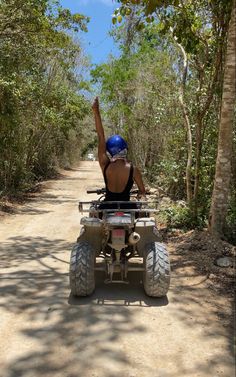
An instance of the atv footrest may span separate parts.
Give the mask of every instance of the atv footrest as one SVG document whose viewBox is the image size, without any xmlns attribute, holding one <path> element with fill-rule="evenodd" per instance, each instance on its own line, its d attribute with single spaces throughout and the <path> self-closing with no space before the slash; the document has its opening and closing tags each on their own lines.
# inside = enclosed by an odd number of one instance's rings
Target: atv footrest
<svg viewBox="0 0 236 377">
<path fill-rule="evenodd" d="M 104 266 L 96 266 L 95 269 L 95 271 L 106 271 L 106 267 Z"/>
<path fill-rule="evenodd" d="M 131 271 L 144 271 L 145 270 L 144 267 L 140 267 L 132 266 L 128 265 L 128 269 L 129 273 Z"/>
<path fill-rule="evenodd" d="M 108 278 L 109 279 L 105 279 L 104 283 L 107 284 L 118 283 L 127 284 L 131 283 L 127 280 L 112 280 Z"/>
</svg>

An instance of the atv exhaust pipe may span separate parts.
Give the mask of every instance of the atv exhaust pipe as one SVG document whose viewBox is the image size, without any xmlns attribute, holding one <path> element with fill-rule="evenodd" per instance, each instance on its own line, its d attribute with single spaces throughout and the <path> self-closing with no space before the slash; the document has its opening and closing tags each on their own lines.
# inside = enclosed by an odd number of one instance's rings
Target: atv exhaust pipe
<svg viewBox="0 0 236 377">
<path fill-rule="evenodd" d="M 140 239 L 140 235 L 136 232 L 132 232 L 129 237 L 128 239 L 128 243 L 131 245 L 135 245 Z"/>
</svg>

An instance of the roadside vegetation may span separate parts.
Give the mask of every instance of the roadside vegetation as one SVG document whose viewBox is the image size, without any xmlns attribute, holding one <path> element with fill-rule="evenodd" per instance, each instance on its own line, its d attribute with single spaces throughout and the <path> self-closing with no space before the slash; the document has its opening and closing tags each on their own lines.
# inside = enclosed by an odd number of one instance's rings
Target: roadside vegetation
<svg viewBox="0 0 236 377">
<path fill-rule="evenodd" d="M 33 182 L 55 174 L 55 168 L 59 166 L 67 166 L 80 156 L 82 131 L 81 121 L 90 110 L 89 104 L 82 92 L 89 88 L 83 73 L 88 68 L 88 63 L 79 43 L 79 39 L 75 37 L 76 33 L 86 32 L 88 19 L 80 14 L 71 14 L 69 10 L 63 9 L 57 1 L 39 0 L 2 0 L 0 4 L 0 137 L 0 190 L 1 196 L 15 194 L 20 190 L 24 190 L 30 187 Z"/>
<path fill-rule="evenodd" d="M 59 166 L 67 167 L 96 148 L 96 138 L 94 133 L 89 100 L 95 91 L 102 101 L 104 122 L 108 133 L 120 133 L 128 140 L 130 157 L 142 170 L 149 185 L 162 191 L 170 200 L 162 210 L 162 215 L 168 226 L 188 229 L 209 227 L 212 234 L 228 239 L 232 243 L 236 242 L 236 152 L 235 99 L 235 2 L 230 0 L 198 1 L 188 0 L 178 1 L 120 0 L 120 6 L 113 14 L 113 37 L 120 49 L 120 58 L 109 57 L 109 61 L 91 70 L 92 82 L 86 80 L 89 64 L 81 48 L 78 36 L 89 27 L 88 18 L 80 14 L 71 14 L 69 10 L 63 9 L 57 1 L 43 0 L 1 0 L 0 5 L 0 99 L 0 191 L 1 197 L 30 188 L 33 182 L 53 175 Z"/>
</svg>

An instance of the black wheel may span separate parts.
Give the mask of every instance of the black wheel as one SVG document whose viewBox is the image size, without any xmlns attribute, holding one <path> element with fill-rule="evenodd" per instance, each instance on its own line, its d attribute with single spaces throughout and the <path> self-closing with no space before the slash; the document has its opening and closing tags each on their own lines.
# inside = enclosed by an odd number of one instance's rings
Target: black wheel
<svg viewBox="0 0 236 377">
<path fill-rule="evenodd" d="M 147 295 L 153 297 L 162 297 L 166 295 L 168 291 L 170 283 L 170 266 L 168 252 L 165 246 L 158 242 L 152 242 L 149 244 L 147 244 L 146 249 L 144 253 L 144 274 L 143 278 L 144 289 Z"/>
<path fill-rule="evenodd" d="M 95 287 L 95 254 L 91 246 L 88 242 L 78 242 L 73 248 L 71 253 L 70 266 L 70 270 L 69 274 L 70 282 L 71 293 L 75 296 L 88 296 L 94 291 Z"/>
</svg>

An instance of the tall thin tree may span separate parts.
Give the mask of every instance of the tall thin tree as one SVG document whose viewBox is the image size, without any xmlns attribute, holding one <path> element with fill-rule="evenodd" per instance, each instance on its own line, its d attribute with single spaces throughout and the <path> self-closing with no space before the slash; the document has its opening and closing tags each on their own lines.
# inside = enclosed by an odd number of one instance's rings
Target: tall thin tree
<svg viewBox="0 0 236 377">
<path fill-rule="evenodd" d="M 218 149 L 214 184 L 209 221 L 209 229 L 212 234 L 219 237 L 223 235 L 229 200 L 232 157 L 233 130 L 236 90 L 236 2 L 234 0 L 232 6 L 231 17 L 228 31 L 227 48 L 225 63 L 225 68 L 223 84 L 222 104 L 221 109 L 219 130 Z"/>
</svg>

